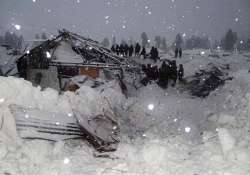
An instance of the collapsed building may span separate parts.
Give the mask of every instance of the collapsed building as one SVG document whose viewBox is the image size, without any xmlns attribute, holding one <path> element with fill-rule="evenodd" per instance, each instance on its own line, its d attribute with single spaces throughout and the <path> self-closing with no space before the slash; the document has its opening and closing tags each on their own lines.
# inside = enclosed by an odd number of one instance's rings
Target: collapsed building
<svg viewBox="0 0 250 175">
<path fill-rule="evenodd" d="M 81 36 L 63 29 L 59 31 L 59 35 L 53 39 L 47 40 L 30 50 L 27 50 L 17 61 L 17 67 L 20 77 L 32 82 L 34 85 L 38 85 L 43 88 L 50 87 L 59 90 L 74 90 L 78 88 L 75 84 L 69 84 L 69 79 L 76 76 L 85 75 L 94 79 L 101 78 L 109 80 L 118 77 L 122 79 L 124 71 L 132 71 L 138 68 L 129 60 L 127 58 L 112 54 L 112 52 L 106 48 L 102 47 L 98 42 Z"/>
<path fill-rule="evenodd" d="M 36 86 L 40 86 L 44 88 L 50 87 L 62 91 L 68 90 L 73 91 L 79 88 L 77 81 L 84 81 L 84 76 L 96 81 L 103 80 L 110 80 L 117 79 L 120 85 L 121 89 L 124 84 L 122 80 L 125 75 L 137 74 L 138 67 L 127 58 L 112 54 L 111 51 L 103 47 L 97 42 L 66 30 L 62 30 L 57 37 L 47 40 L 28 50 L 21 57 L 16 60 L 19 77 L 26 79 Z M 73 110 L 72 117 L 59 113 L 52 113 L 34 108 L 25 109 L 23 106 L 15 106 L 9 106 L 17 124 L 17 129 L 21 137 L 27 139 L 41 139 L 53 141 L 83 138 L 88 141 L 99 151 L 110 151 L 115 150 L 119 141 L 118 137 L 120 129 L 117 120 L 117 116 L 111 108 L 106 111 L 102 111 L 102 113 L 89 116 L 86 116 L 76 109 Z M 30 117 L 22 118 L 30 111 Z M 76 83 L 72 84 L 70 82 L 74 80 Z M 34 132 L 30 132 L 31 128 Z"/>
</svg>

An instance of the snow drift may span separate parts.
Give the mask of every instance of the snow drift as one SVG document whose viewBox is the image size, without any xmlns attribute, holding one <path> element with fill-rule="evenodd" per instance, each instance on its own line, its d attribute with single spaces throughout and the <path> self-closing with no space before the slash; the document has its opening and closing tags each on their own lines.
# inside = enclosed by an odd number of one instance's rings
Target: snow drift
<svg viewBox="0 0 250 175">
<path fill-rule="evenodd" d="M 110 83 L 95 90 L 83 86 L 79 91 L 79 95 L 68 92 L 62 95 L 51 89 L 42 90 L 33 87 L 26 81 L 9 77 L 0 79 L 0 100 L 1 116 L 9 120 L 8 125 L 4 125 L 1 131 L 0 154 L 0 174 L 20 174 L 27 175 L 35 174 L 42 175 L 69 174 L 108 175 L 135 174 L 180 175 L 184 174 L 191 175 L 245 175 L 250 173 L 250 121 L 249 117 L 250 111 L 250 81 L 247 64 L 248 60 L 240 55 L 233 55 L 225 58 L 202 58 L 195 56 L 191 57 L 183 55 L 185 57 L 179 62 L 190 66 L 189 75 L 192 75 L 192 67 L 199 68 L 199 62 L 207 63 L 212 62 L 217 66 L 222 63 L 230 64 L 229 75 L 233 77 L 232 81 L 226 81 L 224 85 L 219 87 L 203 99 L 192 97 L 179 87 L 163 90 L 153 84 L 147 87 L 143 87 L 136 92 L 134 97 L 124 98 L 114 84 Z M 26 141 L 22 140 L 17 141 L 18 135 L 15 131 L 15 124 L 8 107 L 9 104 L 22 105 L 28 108 L 30 106 L 52 112 L 60 111 L 66 115 L 76 109 L 87 115 L 98 113 L 110 107 L 121 114 L 121 141 L 116 152 L 108 154 L 98 154 L 84 142 L 78 140 L 53 143 L 39 140 Z M 8 139 L 18 142 L 9 144 Z M 95 106 L 97 102 L 101 107 Z M 81 98 L 87 98 L 83 102 Z M 194 61 L 201 58 L 201 61 Z"/>
</svg>

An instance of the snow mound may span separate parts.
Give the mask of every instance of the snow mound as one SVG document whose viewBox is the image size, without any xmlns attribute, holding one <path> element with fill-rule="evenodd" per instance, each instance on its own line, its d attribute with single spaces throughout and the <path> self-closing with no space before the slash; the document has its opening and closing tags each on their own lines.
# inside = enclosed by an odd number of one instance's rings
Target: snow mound
<svg viewBox="0 0 250 175">
<path fill-rule="evenodd" d="M 87 86 L 83 86 L 74 94 L 70 92 L 67 92 L 61 95 L 55 90 L 48 88 L 43 91 L 42 92 L 40 87 L 33 87 L 31 83 L 22 79 L 11 77 L 0 77 L 0 107 L 2 115 L 1 115 L 0 119 L 2 127 L 0 132 L 2 141 L 7 142 L 12 139 L 12 141 L 17 141 L 16 125 L 13 117 L 14 113 L 10 113 L 11 106 L 16 105 L 20 107 L 20 109 L 24 109 L 24 112 L 14 118 L 24 120 L 27 114 L 27 121 L 31 118 L 32 123 L 38 116 L 49 115 L 42 117 L 43 121 L 50 121 L 57 126 L 61 123 L 67 123 L 67 121 L 75 121 L 66 119 L 73 116 L 73 111 L 80 115 L 75 116 L 80 123 L 94 116 L 113 116 L 106 113 L 114 109 L 114 105 L 120 108 L 123 105 L 122 100 L 122 95 L 119 89 L 113 89 L 116 87 L 110 85 L 102 88 L 103 89 L 94 89 Z M 113 129 L 112 124 L 106 123 L 105 129 Z M 30 118 L 28 112 L 29 111 L 33 114 Z M 112 117 L 111 121 L 116 121 L 116 119 Z M 101 130 L 103 126 L 98 126 Z M 106 133 L 98 133 L 102 135 Z M 112 115 L 116 118 L 118 116 Z M 115 94 L 115 97 L 111 96 Z M 22 134 L 23 137 L 26 134 Z"/>
<path fill-rule="evenodd" d="M 218 134 L 222 149 L 224 156 L 226 156 L 227 157 L 233 150 L 235 148 L 236 142 L 235 138 L 231 135 L 227 129 L 221 128 L 222 129 L 218 129 Z"/>
<path fill-rule="evenodd" d="M 42 92 L 40 87 L 36 88 L 32 86 L 32 83 L 24 80 L 12 77 L 0 77 L 0 99 L 5 102 L 4 103 L 5 107 L 11 104 L 21 105 L 20 106 L 33 108 L 44 109 L 51 112 L 57 112 L 59 111 L 63 113 L 68 113 L 72 112 L 70 104 L 67 99 L 67 96 L 70 96 L 70 94 L 62 96 L 59 95 L 58 91 L 48 88 L 43 91 Z"/>
<path fill-rule="evenodd" d="M 112 107 L 122 108 L 126 112 L 122 113 L 123 123 L 129 125 L 116 152 L 108 155 L 97 154 L 83 142 L 76 141 L 60 142 L 53 144 L 43 141 L 23 141 L 20 145 L 0 143 L 0 174 L 41 175 L 69 174 L 80 175 L 84 174 L 93 175 L 116 175 L 127 174 L 131 175 L 140 174 L 149 175 L 153 174 L 160 175 L 196 175 L 245 175 L 250 173 L 250 118 L 250 80 L 246 60 L 241 55 L 222 58 L 217 62 L 230 63 L 230 76 L 234 76 L 232 81 L 227 81 L 225 85 L 212 92 L 206 99 L 202 99 L 191 97 L 177 89 L 171 88 L 163 90 L 153 84 L 140 89 L 135 96 L 127 99 L 120 97 L 120 91 L 111 84 L 107 86 L 112 89 L 101 88 L 96 90 L 85 88 L 80 89 L 76 94 L 68 93 L 61 95 L 52 90 L 41 91 L 37 88 L 32 87 L 30 83 L 19 79 L 9 78 L 0 78 L 0 108 L 3 116 L 9 119 L 8 104 L 19 104 L 23 102 L 25 106 L 31 105 L 35 107 L 53 111 L 56 109 L 66 113 L 77 107 L 85 115 L 98 113 L 105 109 Z M 186 64 L 190 63 L 190 70 L 192 66 L 189 58 L 183 58 L 182 62 Z M 194 142 L 195 138 L 200 138 L 200 142 Z M 207 58 L 202 59 L 201 64 Z M 91 106 L 97 103 L 99 106 Z M 195 55 L 191 61 L 196 59 Z M 219 128 L 217 133 L 215 128 Z M 100 98 L 98 93 L 102 94 Z"/>
</svg>

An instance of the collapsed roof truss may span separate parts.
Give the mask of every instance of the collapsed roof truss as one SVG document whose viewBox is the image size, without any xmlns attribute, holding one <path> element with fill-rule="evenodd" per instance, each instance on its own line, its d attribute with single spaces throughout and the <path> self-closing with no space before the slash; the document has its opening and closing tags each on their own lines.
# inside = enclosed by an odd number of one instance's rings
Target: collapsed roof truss
<svg viewBox="0 0 250 175">
<path fill-rule="evenodd" d="M 106 68 L 110 67 L 119 68 L 131 68 L 133 67 L 127 58 L 119 56 L 113 54 L 107 49 L 103 47 L 97 42 L 74 33 L 68 31 L 64 29 L 61 31 L 59 31 L 60 35 L 59 36 L 65 39 L 67 39 L 74 43 L 74 41 L 78 41 L 80 44 L 80 46 L 76 46 L 76 48 L 82 57 L 84 61 L 84 66 L 95 67 L 102 67 Z M 87 58 L 92 57 L 91 60 Z M 84 52 L 85 54 L 81 53 Z"/>
<path fill-rule="evenodd" d="M 50 40 L 48 40 L 39 45 L 31 50 L 29 54 L 27 53 L 23 55 L 20 59 L 39 50 L 47 51 L 53 49 L 52 56 L 53 59 L 53 55 L 54 49 L 59 42 L 63 40 L 70 42 L 71 45 L 74 46 L 74 51 L 78 53 L 82 58 L 83 62 L 81 63 L 73 63 L 59 62 L 55 62 L 51 59 L 49 62 L 50 67 L 51 66 L 79 66 L 94 67 L 103 68 L 120 69 L 131 70 L 136 69 L 137 71 L 138 67 L 135 63 L 125 57 L 123 57 L 113 54 L 111 51 L 104 47 L 96 41 L 92 40 L 71 32 L 64 29 L 63 30 L 59 30 L 59 35 L 56 37 Z"/>
</svg>

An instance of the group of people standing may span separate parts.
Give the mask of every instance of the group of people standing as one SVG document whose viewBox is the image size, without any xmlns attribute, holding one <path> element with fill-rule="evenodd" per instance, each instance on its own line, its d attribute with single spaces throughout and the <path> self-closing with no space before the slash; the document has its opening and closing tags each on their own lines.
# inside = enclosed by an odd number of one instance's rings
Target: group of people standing
<svg viewBox="0 0 250 175">
<path fill-rule="evenodd" d="M 150 64 L 145 65 L 144 63 L 142 66 L 142 71 L 145 73 L 146 77 L 140 82 L 145 86 L 152 81 L 156 81 L 158 85 L 164 89 L 168 88 L 169 80 L 170 82 L 171 80 L 173 88 L 175 86 L 177 81 L 182 82 L 184 74 L 184 69 L 182 64 L 181 63 L 177 69 L 176 60 L 170 61 L 171 60 L 167 60 L 162 62 L 162 64 L 158 69 L 158 66 L 153 66 Z M 138 57 L 143 56 L 144 60 L 145 58 L 149 58 L 151 59 L 156 63 L 159 58 L 159 52 L 157 48 L 156 47 L 152 47 L 148 55 L 144 46 L 143 48 L 139 43 L 136 43 L 136 45 L 129 45 L 125 43 L 119 45 L 117 44 L 112 45 L 111 50 L 114 53 L 120 56 L 131 57 L 133 56 Z M 182 51 L 181 47 L 176 47 L 175 52 L 175 58 L 180 57 L 181 59 L 182 55 Z"/>
<path fill-rule="evenodd" d="M 143 56 L 144 59 L 147 58 L 147 53 L 145 47 L 143 47 L 138 43 L 137 42 L 135 46 L 133 45 L 129 45 L 125 43 L 123 44 L 119 44 L 121 45 L 116 44 L 112 45 L 111 50 L 114 54 L 115 53 L 120 56 L 131 57 L 133 56 L 138 57 Z M 150 53 L 149 53 L 150 58 L 156 62 L 157 59 L 159 59 L 159 53 L 157 48 L 156 47 L 152 47 Z"/>
<path fill-rule="evenodd" d="M 125 43 L 123 44 L 119 44 L 121 45 L 116 44 L 112 45 L 111 50 L 112 52 L 117 54 L 118 55 L 127 57 L 138 56 L 146 54 L 146 49 L 144 48 L 141 49 L 141 47 L 139 43 L 135 43 L 137 44 L 135 46 L 131 45 L 129 47 L 129 45 Z"/>
<path fill-rule="evenodd" d="M 157 66 L 153 66 L 150 64 L 146 65 L 142 65 L 142 69 L 146 76 L 142 81 L 142 84 L 146 86 L 146 85 L 152 81 L 157 81 L 158 85 L 164 89 L 165 89 L 168 87 L 169 81 L 172 81 L 172 84 L 170 84 L 174 87 L 177 81 L 178 78 L 179 82 L 182 82 L 184 74 L 184 69 L 182 64 L 179 65 L 179 68 L 177 68 L 176 61 L 175 60 L 171 61 L 164 61 L 159 69 Z"/>
</svg>

